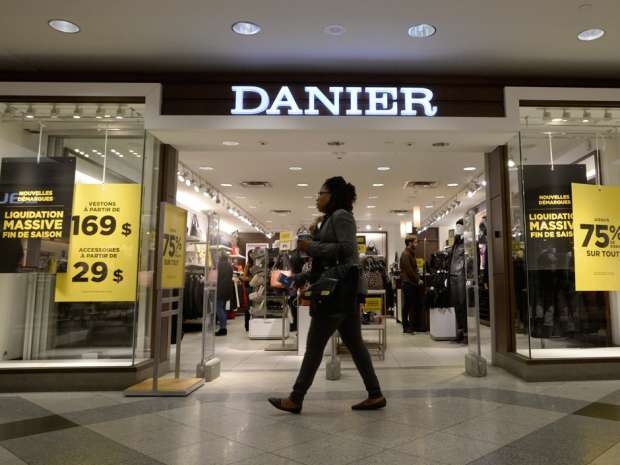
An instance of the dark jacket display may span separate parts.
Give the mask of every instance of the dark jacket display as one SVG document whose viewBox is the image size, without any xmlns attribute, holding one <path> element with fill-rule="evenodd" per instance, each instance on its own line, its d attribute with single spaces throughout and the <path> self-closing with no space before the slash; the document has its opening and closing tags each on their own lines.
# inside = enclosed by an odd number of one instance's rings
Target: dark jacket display
<svg viewBox="0 0 620 465">
<path fill-rule="evenodd" d="M 233 270 L 232 266 L 228 260 L 225 259 L 218 262 L 217 270 L 218 274 L 217 289 L 217 299 L 220 301 L 228 301 L 232 299 L 234 291 L 233 282 L 232 280 L 233 276 Z"/>
<path fill-rule="evenodd" d="M 466 330 L 466 303 L 465 270 L 465 264 L 464 243 L 461 236 L 455 236 L 455 241 L 450 256 L 449 279 L 449 285 L 450 303 L 455 309 L 458 329 Z"/>
</svg>

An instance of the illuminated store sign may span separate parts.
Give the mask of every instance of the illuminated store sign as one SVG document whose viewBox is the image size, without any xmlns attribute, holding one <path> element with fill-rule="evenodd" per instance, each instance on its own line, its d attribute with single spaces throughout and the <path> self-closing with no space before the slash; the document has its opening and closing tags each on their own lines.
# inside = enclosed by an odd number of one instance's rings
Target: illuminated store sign
<svg viewBox="0 0 620 465">
<path fill-rule="evenodd" d="M 289 86 L 281 86 L 276 94 L 272 96 L 264 87 L 239 85 L 230 87 L 235 94 L 235 105 L 229 114 L 238 115 L 295 115 L 368 116 L 435 116 L 439 108 L 433 104 L 434 93 L 429 89 L 421 87 L 357 87 L 332 86 L 325 90 L 315 86 L 303 86 L 304 94 L 295 96 Z"/>
</svg>

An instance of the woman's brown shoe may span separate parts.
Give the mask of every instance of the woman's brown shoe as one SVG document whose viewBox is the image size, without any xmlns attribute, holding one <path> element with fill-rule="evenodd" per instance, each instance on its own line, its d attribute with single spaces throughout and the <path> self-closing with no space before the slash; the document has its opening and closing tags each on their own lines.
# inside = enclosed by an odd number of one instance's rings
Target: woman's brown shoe
<svg viewBox="0 0 620 465">
<path fill-rule="evenodd" d="M 268 400 L 276 409 L 284 411 L 295 414 L 300 414 L 302 409 L 302 405 L 296 403 L 289 398 L 279 399 L 281 398 L 269 398 Z"/>
<path fill-rule="evenodd" d="M 352 410 L 375 410 L 380 409 L 386 407 L 387 403 L 386 398 L 382 396 L 377 398 L 369 398 L 362 402 L 358 404 L 352 406 Z"/>
</svg>

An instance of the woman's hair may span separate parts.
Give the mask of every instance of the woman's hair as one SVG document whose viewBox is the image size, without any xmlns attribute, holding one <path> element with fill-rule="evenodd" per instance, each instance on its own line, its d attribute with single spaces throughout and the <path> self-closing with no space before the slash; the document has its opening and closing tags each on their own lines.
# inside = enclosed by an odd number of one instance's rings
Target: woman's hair
<svg viewBox="0 0 620 465">
<path fill-rule="evenodd" d="M 328 189 L 331 195 L 330 202 L 326 207 L 328 216 L 337 210 L 342 209 L 346 210 L 350 212 L 353 210 L 353 205 L 357 199 L 355 186 L 350 183 L 347 183 L 343 177 L 338 176 L 327 179 L 324 183 L 324 186 Z"/>
</svg>

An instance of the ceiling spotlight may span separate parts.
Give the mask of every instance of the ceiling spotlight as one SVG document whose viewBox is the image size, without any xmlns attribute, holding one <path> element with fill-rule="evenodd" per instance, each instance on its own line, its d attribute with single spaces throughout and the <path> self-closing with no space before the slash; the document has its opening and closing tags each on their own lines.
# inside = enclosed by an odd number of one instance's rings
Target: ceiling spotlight
<svg viewBox="0 0 620 465">
<path fill-rule="evenodd" d="M 447 187 L 458 187 L 459 184 L 457 183 L 449 183 L 448 182 Z"/>
<path fill-rule="evenodd" d="M 302 169 L 302 167 L 296 166 L 293 166 L 289 167 L 289 170 L 292 171 L 301 171 Z"/>
<path fill-rule="evenodd" d="M 194 186 L 194 191 L 198 193 L 199 191 L 200 193 L 200 188 L 196 183 Z"/>
<path fill-rule="evenodd" d="M 565 109 L 562 114 L 562 122 L 567 122 L 571 119 L 571 115 L 569 111 Z"/>
<path fill-rule="evenodd" d="M 423 23 L 421 24 L 413 25 L 409 27 L 408 31 L 408 35 L 413 38 L 427 38 L 433 36 L 437 30 L 435 26 L 428 24 Z"/>
<path fill-rule="evenodd" d="M 482 186 L 487 186 L 487 182 L 484 178 L 481 182 Z"/>
<path fill-rule="evenodd" d="M 227 146 L 236 146 L 240 145 L 240 143 L 236 141 L 222 141 L 222 145 Z"/>
<path fill-rule="evenodd" d="M 66 20 L 62 19 L 52 19 L 48 21 L 48 25 L 55 30 L 59 32 L 72 34 L 80 32 L 80 27 L 76 24 Z"/>
<path fill-rule="evenodd" d="M 24 112 L 24 117 L 28 119 L 34 119 L 35 117 L 34 111 L 32 105 L 29 105 L 25 113 Z"/>
<path fill-rule="evenodd" d="M 192 181 L 188 178 L 186 178 L 185 182 L 186 186 L 190 187 L 192 183 Z"/>
<path fill-rule="evenodd" d="M 366 230 L 371 230 L 372 229 L 371 225 L 366 225 Z"/>
<path fill-rule="evenodd" d="M 445 199 L 445 196 L 441 195 L 439 195 L 434 197 L 437 199 Z"/>
<path fill-rule="evenodd" d="M 346 31 L 346 29 L 341 25 L 335 24 L 333 25 L 329 25 L 324 28 L 324 33 L 330 35 L 335 36 L 339 36 L 343 35 Z"/>
<path fill-rule="evenodd" d="M 310 185 L 306 183 L 299 183 L 298 182 L 297 187 L 307 187 Z"/>
<path fill-rule="evenodd" d="M 73 118 L 76 119 L 80 119 L 81 117 L 81 109 L 77 106 L 76 106 L 73 113 Z"/>
<path fill-rule="evenodd" d="M 374 187 L 384 187 L 384 184 L 382 183 L 375 183 L 371 185 Z"/>
<path fill-rule="evenodd" d="M 609 110 L 605 110 L 604 115 L 604 119 L 605 121 L 609 121 L 613 119 L 613 116 L 611 111 Z"/>
<path fill-rule="evenodd" d="M 229 183 L 221 183 L 220 185 L 223 187 L 232 187 L 233 185 Z"/>
<path fill-rule="evenodd" d="M 516 163 L 512 158 L 508 160 L 508 166 L 509 168 L 513 168 L 516 167 Z"/>
<path fill-rule="evenodd" d="M 585 110 L 584 110 L 582 118 L 582 123 L 587 123 L 591 122 L 591 114 L 589 111 Z"/>
<path fill-rule="evenodd" d="M 376 170 L 381 171 L 389 171 L 391 168 L 388 166 L 380 166 L 376 168 L 378 169 Z"/>
<path fill-rule="evenodd" d="M 550 122 L 552 120 L 552 116 L 550 111 L 545 109 L 543 112 L 542 120 L 546 123 Z"/>
<path fill-rule="evenodd" d="M 5 108 L 3 112 L 3 116 L 9 116 L 13 113 L 14 109 L 12 108 L 10 104 L 6 104 Z"/>
<path fill-rule="evenodd" d="M 105 113 L 101 105 L 100 104 L 97 108 L 95 116 L 96 119 L 103 119 Z"/>
<path fill-rule="evenodd" d="M 116 113 L 115 118 L 119 120 L 124 118 L 124 111 L 122 107 L 123 106 L 119 106 Z"/>
<path fill-rule="evenodd" d="M 464 171 L 475 171 L 476 169 L 477 168 L 472 166 L 468 166 L 463 168 Z"/>
<path fill-rule="evenodd" d="M 367 208 L 369 209 L 373 209 L 377 207 L 374 205 L 368 205 Z"/>
<path fill-rule="evenodd" d="M 433 205 L 425 205 L 425 208 L 429 209 L 433 208 Z"/>
<path fill-rule="evenodd" d="M 238 21 L 233 24 L 231 28 L 236 33 L 242 35 L 255 35 L 259 33 L 262 29 L 259 25 L 252 22 L 246 21 Z"/>
<path fill-rule="evenodd" d="M 594 28 L 586 30 L 579 33 L 577 36 L 580 41 L 585 41 L 587 42 L 596 40 L 601 38 L 605 35 L 605 31 L 600 28 Z"/>
<path fill-rule="evenodd" d="M 203 195 L 206 197 L 210 197 L 210 196 L 209 192 L 205 190 L 204 192 L 203 190 Z"/>
</svg>

